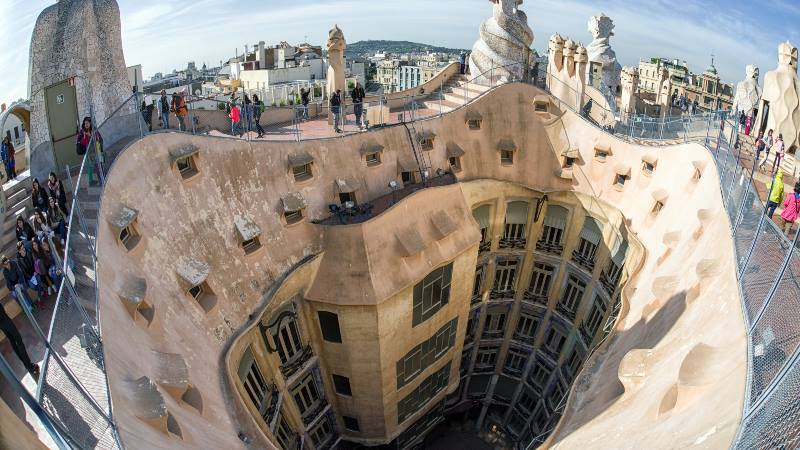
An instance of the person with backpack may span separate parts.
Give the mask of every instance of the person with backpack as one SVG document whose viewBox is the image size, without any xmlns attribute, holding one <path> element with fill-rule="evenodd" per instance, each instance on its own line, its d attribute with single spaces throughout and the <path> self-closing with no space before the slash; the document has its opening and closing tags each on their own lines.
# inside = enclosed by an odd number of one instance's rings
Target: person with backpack
<svg viewBox="0 0 800 450">
<path fill-rule="evenodd" d="M 783 205 L 784 208 L 781 214 L 782 224 L 782 230 L 788 237 L 793 225 L 797 220 L 800 209 L 800 182 L 794 188 L 794 193 L 787 195 Z"/>
<path fill-rule="evenodd" d="M 331 114 L 333 115 L 333 125 L 335 133 L 342 133 L 341 129 L 339 128 L 339 124 L 341 113 L 341 89 L 337 89 L 331 96 L 329 102 Z"/>
<path fill-rule="evenodd" d="M 158 101 L 159 115 L 162 129 L 170 129 L 169 118 L 170 106 L 170 102 L 165 90 L 162 89 L 160 93 L 161 95 Z"/>
<path fill-rule="evenodd" d="M 184 132 L 187 130 L 186 127 L 185 119 L 188 114 L 188 110 L 185 99 L 185 91 L 181 91 L 180 93 L 174 93 L 172 101 L 172 110 L 175 114 L 177 118 L 180 131 Z"/>
<path fill-rule="evenodd" d="M 2 144 L 0 144 L 0 152 L 7 176 L 9 181 L 15 179 L 17 176 L 15 168 L 15 150 L 9 136 L 5 136 L 2 141 Z"/>
<path fill-rule="evenodd" d="M 353 103 L 356 123 L 359 128 L 362 128 L 363 107 L 363 103 L 365 95 L 364 89 L 357 80 L 351 93 L 351 98 Z"/>
<path fill-rule="evenodd" d="M 102 137 L 99 132 L 93 129 L 91 117 L 86 116 L 83 120 L 82 125 L 77 136 L 77 153 L 84 156 L 88 151 L 91 156 L 87 165 L 87 175 L 90 185 L 95 184 L 94 179 L 94 165 L 97 164 L 98 173 L 101 173 L 103 169 L 103 142 Z M 92 142 L 94 144 L 92 149 L 88 148 Z M 90 150 L 94 152 L 92 154 Z"/>
<path fill-rule="evenodd" d="M 263 128 L 260 123 L 261 116 L 264 110 L 264 104 L 262 100 L 260 100 L 257 94 L 253 94 L 253 99 L 254 105 L 253 110 L 256 129 L 258 133 L 258 138 L 262 138 L 264 136 L 265 132 Z"/>
<path fill-rule="evenodd" d="M 771 182 L 765 183 L 769 194 L 766 211 L 767 217 L 771 219 L 780 203 L 783 199 L 784 191 L 783 176 L 783 172 L 780 168 Z"/>
</svg>

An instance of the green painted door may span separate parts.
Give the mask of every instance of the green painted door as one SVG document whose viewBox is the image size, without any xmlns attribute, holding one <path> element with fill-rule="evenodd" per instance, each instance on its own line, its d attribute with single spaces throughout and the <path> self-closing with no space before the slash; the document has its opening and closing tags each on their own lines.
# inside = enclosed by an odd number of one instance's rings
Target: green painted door
<svg viewBox="0 0 800 450">
<path fill-rule="evenodd" d="M 62 171 L 66 165 L 79 165 L 82 158 L 76 151 L 76 137 L 79 124 L 76 91 L 74 86 L 70 86 L 69 81 L 64 81 L 46 88 L 45 96 L 45 106 L 58 172 Z"/>
</svg>

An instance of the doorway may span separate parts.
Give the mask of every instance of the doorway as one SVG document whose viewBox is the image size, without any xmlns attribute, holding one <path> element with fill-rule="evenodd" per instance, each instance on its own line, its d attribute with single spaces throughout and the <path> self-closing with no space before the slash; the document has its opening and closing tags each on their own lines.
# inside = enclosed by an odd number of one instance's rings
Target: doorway
<svg viewBox="0 0 800 450">
<path fill-rule="evenodd" d="M 76 139 L 79 122 L 76 91 L 75 87 L 66 80 L 45 88 L 45 109 L 50 132 L 57 172 L 61 170 L 67 165 L 73 166 L 80 164 L 82 157 L 76 153 Z"/>
</svg>

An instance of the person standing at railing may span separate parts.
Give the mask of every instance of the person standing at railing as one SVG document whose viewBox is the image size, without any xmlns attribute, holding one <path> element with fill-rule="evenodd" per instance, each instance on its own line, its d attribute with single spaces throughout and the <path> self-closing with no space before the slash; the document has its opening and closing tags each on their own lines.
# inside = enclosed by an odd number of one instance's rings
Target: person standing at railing
<svg viewBox="0 0 800 450">
<path fill-rule="evenodd" d="M 238 105 L 235 101 L 232 104 L 230 112 L 228 116 L 231 120 L 231 129 L 232 135 L 237 135 L 235 136 L 241 135 L 240 131 L 241 111 Z"/>
<path fill-rule="evenodd" d="M 359 128 L 362 128 L 363 107 L 363 103 L 365 96 L 365 92 L 359 81 L 356 81 L 353 89 L 351 92 L 351 98 L 353 103 L 356 123 Z"/>
<path fill-rule="evenodd" d="M 28 354 L 22 338 L 18 330 L 2 305 L 0 305 L 0 330 L 8 339 L 14 352 L 20 360 L 25 368 L 35 379 L 37 383 L 40 373 L 39 365 L 32 362 Z M 3 255 L 0 258 L 0 267 L 2 267 L 6 286 L 9 290 L 14 298 L 16 299 L 17 295 L 15 289 L 18 284 L 25 285 L 25 280 L 17 264 Z M 23 300 L 17 299 L 21 304 Z"/>
<path fill-rule="evenodd" d="M 160 120 L 160 126 L 164 129 L 170 129 L 169 118 L 170 106 L 170 102 L 165 90 L 162 89 L 160 93 L 161 95 L 158 101 L 159 114 Z"/>
<path fill-rule="evenodd" d="M 335 133 L 341 133 L 339 126 L 339 122 L 341 114 L 341 89 L 338 89 L 331 95 L 329 103 L 330 107 L 330 111 L 333 116 L 333 125 Z"/>
<path fill-rule="evenodd" d="M 768 218 L 772 218 L 778 206 L 783 199 L 784 193 L 783 172 L 779 167 L 775 176 L 771 182 L 765 183 L 769 194 L 766 211 Z"/>
<path fill-rule="evenodd" d="M 98 175 L 103 169 L 103 142 L 102 137 L 99 132 L 93 129 L 91 118 L 87 116 L 83 120 L 82 125 L 77 136 L 77 154 L 84 155 L 90 151 L 89 146 L 93 143 L 93 148 L 91 149 L 94 153 L 90 153 L 90 157 L 86 166 L 87 170 L 87 178 L 90 185 L 94 184 L 94 174 L 95 164 L 97 165 Z"/>
<path fill-rule="evenodd" d="M 782 228 L 787 237 L 789 236 L 792 226 L 796 221 L 800 212 L 800 182 L 794 188 L 794 192 L 788 195 L 787 196 L 783 204 L 784 209 L 781 214 L 782 224 Z"/>
<path fill-rule="evenodd" d="M 265 132 L 263 128 L 260 123 L 261 117 L 264 110 L 264 105 L 263 101 L 259 98 L 257 94 L 253 94 L 253 101 L 254 103 L 253 108 L 254 120 L 258 134 L 257 138 L 261 138 L 264 136 Z"/>
<path fill-rule="evenodd" d="M 774 144 L 775 156 L 771 172 L 775 174 L 776 168 L 779 169 L 782 161 L 785 155 L 785 145 L 783 139 L 782 134 L 779 134 L 777 139 Z"/>
<path fill-rule="evenodd" d="M 175 114 L 177 118 L 180 131 L 185 132 L 186 128 L 185 119 L 188 114 L 188 109 L 186 104 L 185 97 L 186 92 L 184 90 L 179 93 L 174 93 L 172 100 L 172 110 Z"/>
<path fill-rule="evenodd" d="M 302 119 L 309 120 L 309 113 L 310 93 L 310 88 L 301 88 L 300 91 L 302 107 Z"/>
<path fill-rule="evenodd" d="M 17 175 L 15 168 L 15 150 L 13 145 L 9 136 L 7 134 L 3 139 L 0 145 L 0 153 L 5 169 L 8 181 L 15 179 Z"/>
</svg>

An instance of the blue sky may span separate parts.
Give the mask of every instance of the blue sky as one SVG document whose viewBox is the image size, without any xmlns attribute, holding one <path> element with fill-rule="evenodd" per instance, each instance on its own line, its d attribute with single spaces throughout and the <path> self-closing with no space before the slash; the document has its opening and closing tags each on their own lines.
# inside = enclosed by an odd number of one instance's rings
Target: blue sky
<svg viewBox="0 0 800 450">
<path fill-rule="evenodd" d="M 145 76 L 185 67 L 190 60 L 211 65 L 233 56 L 235 50 L 263 39 L 267 44 L 282 41 L 324 43 L 329 29 L 338 22 L 349 42 L 367 39 L 407 40 L 456 47 L 471 47 L 477 37 L 480 23 L 490 15 L 491 6 L 487 0 L 175 0 L 118 0 L 122 14 L 124 52 L 127 65 L 142 64 Z M 799 45 L 800 0 L 783 0 L 758 2 L 738 0 L 719 1 L 701 0 L 611 0 L 599 1 L 577 0 L 529 0 L 522 6 L 536 35 L 534 46 L 540 51 L 545 50 L 549 36 L 555 31 L 587 44 L 592 39 L 586 30 L 590 15 L 604 12 L 615 21 L 616 29 L 612 44 L 622 65 L 636 65 L 640 57 L 661 56 L 686 60 L 694 71 L 702 71 L 710 62 L 712 52 L 716 56 L 716 65 L 725 81 L 734 82 L 743 78 L 745 64 L 754 63 L 760 67 L 762 75 L 776 66 L 776 49 L 779 42 L 787 39 Z M 0 0 L 0 101 L 8 102 L 27 95 L 28 50 L 34 23 L 39 12 L 55 0 Z"/>
</svg>

